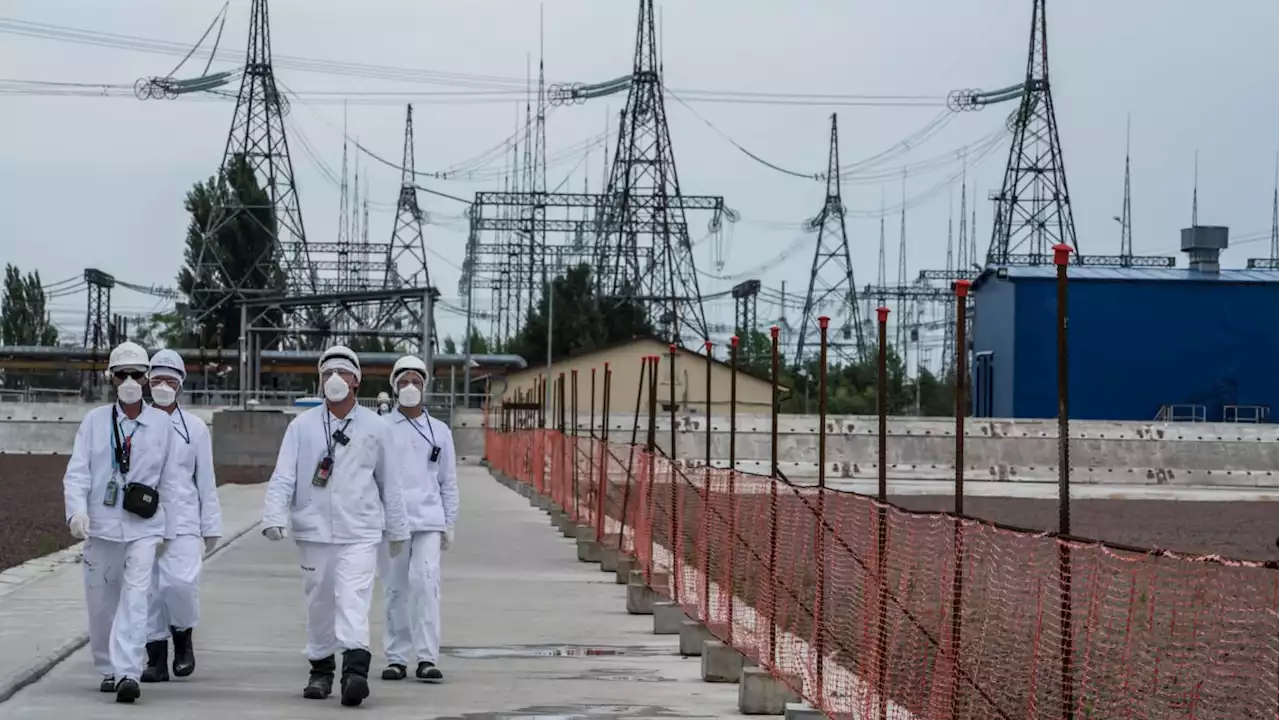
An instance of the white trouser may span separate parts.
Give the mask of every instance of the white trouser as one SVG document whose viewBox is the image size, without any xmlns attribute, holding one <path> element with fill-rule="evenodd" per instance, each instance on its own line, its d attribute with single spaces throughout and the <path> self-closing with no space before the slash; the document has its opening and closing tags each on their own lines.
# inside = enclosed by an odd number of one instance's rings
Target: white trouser
<svg viewBox="0 0 1280 720">
<path fill-rule="evenodd" d="M 379 554 L 379 571 L 383 584 L 386 615 L 384 645 L 389 663 L 407 666 L 411 657 L 415 656 L 418 662 L 437 662 L 440 644 L 441 532 L 414 532 L 402 552 L 395 557 L 390 557 L 387 544 L 383 542 Z"/>
<path fill-rule="evenodd" d="M 307 603 L 306 625 L 307 639 L 306 654 L 310 660 L 324 659 L 341 650 L 361 649 L 368 651 L 370 642 L 369 617 L 376 571 L 378 542 L 372 541 L 349 544 L 339 544 L 298 541 Z"/>
<path fill-rule="evenodd" d="M 197 627 L 199 620 L 199 582 L 205 545 L 203 538 L 191 535 L 181 535 L 167 542 L 165 548 L 156 561 L 151 579 L 151 595 L 148 619 L 147 641 L 167 640 L 170 635 L 170 626 L 182 630 Z"/>
<path fill-rule="evenodd" d="M 83 542 L 83 557 L 85 592 L 89 616 L 89 637 L 95 670 L 104 677 L 139 679 L 144 666 L 149 586 L 161 538 L 155 535 L 128 542 L 116 542 L 92 537 Z"/>
</svg>

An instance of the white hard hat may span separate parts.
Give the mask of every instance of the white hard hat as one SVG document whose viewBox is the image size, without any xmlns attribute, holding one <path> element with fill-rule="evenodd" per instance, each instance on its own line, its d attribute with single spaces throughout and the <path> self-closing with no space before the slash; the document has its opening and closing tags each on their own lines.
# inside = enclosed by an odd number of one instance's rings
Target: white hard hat
<svg viewBox="0 0 1280 720">
<path fill-rule="evenodd" d="M 361 370 L 358 355 L 351 349 L 343 345 L 333 345 L 322 353 L 318 363 L 318 372 L 324 373 L 328 364 L 332 368 L 345 369 L 353 373 L 359 380 L 361 376 Z"/>
<path fill-rule="evenodd" d="M 181 381 L 185 380 L 186 371 L 185 364 L 181 357 L 176 351 L 169 349 L 160 349 L 152 356 L 149 363 L 149 376 L 154 377 L 173 377 Z"/>
<path fill-rule="evenodd" d="M 119 369 L 134 368 L 145 372 L 149 366 L 149 360 L 146 350 L 138 344 L 131 341 L 125 341 L 116 346 L 110 353 L 108 364 L 108 372 L 113 372 Z"/>
<path fill-rule="evenodd" d="M 387 392 L 383 391 L 378 393 L 377 398 L 378 402 L 386 402 L 390 400 L 390 397 Z"/>
<path fill-rule="evenodd" d="M 394 364 L 390 379 L 393 391 L 397 389 L 397 383 L 400 376 L 407 372 L 416 372 L 420 374 L 425 381 L 427 374 L 426 364 L 418 357 L 413 355 L 406 355 L 397 360 Z"/>
</svg>

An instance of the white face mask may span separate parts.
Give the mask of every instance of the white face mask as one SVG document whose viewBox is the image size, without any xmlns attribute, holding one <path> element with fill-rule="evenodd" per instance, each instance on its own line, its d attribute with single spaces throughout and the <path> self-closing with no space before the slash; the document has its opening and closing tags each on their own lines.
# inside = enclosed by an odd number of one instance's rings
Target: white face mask
<svg viewBox="0 0 1280 720">
<path fill-rule="evenodd" d="M 399 390 L 397 399 L 398 403 L 401 407 L 407 408 L 420 407 L 422 399 L 422 391 L 414 385 L 408 385 Z"/>
<path fill-rule="evenodd" d="M 173 405 L 176 400 L 177 395 L 177 391 L 173 388 L 166 384 L 162 384 L 152 386 L 151 391 L 152 397 L 156 404 L 163 407 L 167 407 Z"/>
<path fill-rule="evenodd" d="M 325 381 L 323 387 L 324 394 L 327 400 L 331 402 L 340 402 L 347 399 L 350 389 L 345 380 L 338 373 L 331 373 Z"/>
<path fill-rule="evenodd" d="M 133 404 L 138 402 L 142 399 L 143 393 L 143 388 L 137 381 L 132 378 L 127 378 L 117 387 L 117 396 L 120 402 L 127 405 Z"/>
</svg>

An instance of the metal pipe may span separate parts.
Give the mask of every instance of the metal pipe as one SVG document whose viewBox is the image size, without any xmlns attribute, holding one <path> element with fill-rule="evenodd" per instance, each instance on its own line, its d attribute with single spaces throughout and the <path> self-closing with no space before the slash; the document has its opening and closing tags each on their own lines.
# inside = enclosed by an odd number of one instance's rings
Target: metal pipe
<svg viewBox="0 0 1280 720">
<path fill-rule="evenodd" d="M 622 529 L 621 533 L 625 534 L 629 502 L 635 452 L 637 444 L 640 418 L 639 414 L 646 381 L 648 375 L 649 355 L 641 358 L 640 378 L 637 387 L 637 392 L 633 417 L 633 426 L 628 451 L 628 460 L 624 481 L 623 500 L 621 510 Z"/>
<path fill-rule="evenodd" d="M 668 345 L 669 369 L 669 404 L 670 442 L 668 460 L 670 481 L 669 490 L 670 495 L 669 504 L 669 534 L 672 557 L 672 569 L 673 587 L 672 600 L 679 603 L 682 573 L 681 566 L 683 547 L 679 515 L 681 509 L 678 501 L 680 485 L 677 481 L 676 465 L 677 449 L 677 422 L 675 386 L 676 378 L 676 359 L 677 347 L 674 343 Z"/>
<path fill-rule="evenodd" d="M 879 341 L 878 358 L 878 453 L 877 558 L 878 612 L 876 649 L 877 665 L 877 677 L 876 681 L 878 716 L 881 720 L 887 719 L 887 665 L 885 656 L 887 647 L 887 581 L 885 563 L 887 548 L 887 508 L 884 504 L 887 500 L 887 421 L 888 407 L 887 348 L 887 320 L 890 313 L 889 307 L 877 307 Z"/>
<path fill-rule="evenodd" d="M 596 474 L 595 469 L 596 446 L 597 442 L 595 419 L 596 387 L 596 368 L 592 367 L 590 373 L 590 403 L 588 435 L 589 440 L 588 444 L 589 454 L 588 470 L 589 474 L 587 487 L 592 488 Z M 596 542 L 600 543 L 602 532 L 602 517 L 597 511 L 594 524 L 596 528 Z M 605 455 L 602 451 L 601 457 L 603 463 Z M 595 506 L 598 508 L 598 497 Z"/>
<path fill-rule="evenodd" d="M 820 333 L 820 347 L 818 367 L 819 377 L 818 477 L 817 521 L 814 527 L 816 582 L 814 608 L 814 637 L 816 686 L 820 695 L 825 694 L 824 674 L 825 658 L 825 554 L 826 536 L 824 530 L 827 526 L 825 514 L 827 421 L 827 394 L 829 331 L 830 317 L 820 315 L 818 322 Z"/>
<path fill-rule="evenodd" d="M 711 569 L 710 514 L 712 447 L 712 387 L 713 343 L 708 339 L 704 344 L 706 354 L 705 373 L 705 441 L 704 472 L 701 505 L 701 535 L 703 547 L 701 595 L 704 625 L 710 621 L 711 614 L 710 605 L 710 590 L 709 586 Z"/>
<path fill-rule="evenodd" d="M 608 463 L 611 456 L 608 443 L 611 387 L 611 377 L 612 373 L 609 362 L 605 362 L 602 395 L 602 418 L 600 458 L 600 478 L 597 501 L 597 542 L 602 541 L 606 519 L 606 506 L 605 502 L 608 479 Z M 618 550 L 622 550 L 623 545 L 619 534 L 619 545 Z M 625 515 L 621 526 L 625 531 Z"/>
<path fill-rule="evenodd" d="M 421 341 L 421 349 L 427 375 L 425 379 L 427 384 L 425 391 L 428 396 L 434 392 L 435 377 L 434 372 L 435 363 L 432 336 L 434 332 L 434 301 L 436 292 L 434 288 L 426 288 L 422 294 L 421 325 L 422 334 Z"/>
<path fill-rule="evenodd" d="M 655 496 L 656 466 L 656 427 L 658 368 L 660 357 L 655 355 L 649 357 L 649 371 L 648 426 L 646 449 L 649 457 L 646 488 L 644 499 L 647 507 L 648 517 L 653 518 L 653 500 Z M 648 564 L 646 568 L 646 580 L 651 579 L 653 567 L 654 554 L 650 552 L 648 556 Z"/>
<path fill-rule="evenodd" d="M 776 324 L 770 328 L 771 344 L 771 392 L 772 396 L 771 409 L 771 468 L 770 499 L 770 527 L 768 572 L 769 582 L 768 586 L 769 628 L 767 655 L 771 667 L 777 667 L 777 585 L 777 566 L 779 519 L 778 484 L 779 480 L 778 443 L 778 428 L 780 405 L 779 383 L 780 379 L 780 328 Z"/>
<path fill-rule="evenodd" d="M 960 516 L 964 514 L 965 434 L 965 419 L 967 411 L 967 347 L 965 311 L 970 282 L 964 279 L 954 282 L 957 321 L 955 331 L 956 343 L 954 348 L 955 388 L 955 451 L 954 512 L 956 516 L 953 521 L 953 571 L 950 650 L 953 677 L 951 686 L 950 705 L 952 720 L 959 720 L 961 711 L 958 690 L 960 679 L 960 660 L 962 623 L 964 563 L 963 521 Z"/>
<path fill-rule="evenodd" d="M 1068 280 L 1067 273 L 1072 247 L 1064 243 L 1054 246 L 1054 262 L 1056 266 L 1057 293 L 1058 409 L 1059 514 L 1058 533 L 1064 538 L 1070 535 L 1070 468 L 1069 445 L 1070 440 L 1068 398 L 1069 393 L 1068 356 Z M 1072 582 L 1072 565 L 1069 546 L 1061 537 L 1058 541 L 1060 586 L 1060 631 L 1061 693 L 1064 720 L 1074 718 L 1074 688 L 1072 666 L 1073 657 Z"/>
<path fill-rule="evenodd" d="M 734 613 L 736 582 L 737 524 L 736 475 L 736 424 L 739 339 L 735 334 L 730 341 L 730 360 L 731 368 L 730 393 L 728 493 L 729 497 L 729 549 L 727 561 L 729 582 L 727 589 L 727 644 L 732 645 L 734 640 Z"/>
<path fill-rule="evenodd" d="M 578 369 L 572 369 L 570 373 L 571 386 L 570 391 L 570 430 L 572 439 L 571 443 L 572 451 L 570 455 L 571 478 L 573 485 L 573 495 L 574 517 L 575 522 L 581 522 L 581 516 L 579 502 L 579 486 L 578 477 L 579 473 L 578 400 Z"/>
</svg>

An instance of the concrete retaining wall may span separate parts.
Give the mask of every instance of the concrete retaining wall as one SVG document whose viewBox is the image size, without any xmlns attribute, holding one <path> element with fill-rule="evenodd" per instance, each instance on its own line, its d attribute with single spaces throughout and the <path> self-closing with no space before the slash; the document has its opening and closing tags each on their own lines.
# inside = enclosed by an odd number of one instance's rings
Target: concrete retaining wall
<svg viewBox="0 0 1280 720">
<path fill-rule="evenodd" d="M 1220 486 L 1277 488 L 1280 461 L 1280 430 L 1274 425 L 1223 423 L 1150 423 L 1079 421 L 1071 424 L 1070 458 L 1075 483 Z M 977 480 L 1021 482 L 1054 482 L 1057 476 L 1057 423 L 1051 420 L 970 420 L 965 427 L 966 478 Z M 892 418 L 887 427 L 888 474 L 895 479 L 945 479 L 954 476 L 954 421 L 950 419 Z M 215 410 L 193 409 L 213 428 L 215 461 L 221 465 L 271 467 L 292 410 Z M 76 429 L 89 405 L 0 405 L 0 453 L 69 453 Z M 833 478 L 870 479 L 877 477 L 877 418 L 864 416 L 842 416 L 827 418 L 827 474 Z M 783 472 L 797 481 L 817 476 L 818 420 L 813 416 L 781 416 L 779 424 L 779 457 Z M 769 419 L 743 416 L 738 418 L 735 451 L 738 467 L 747 472 L 768 472 L 771 444 Z M 451 422 L 460 462 L 477 462 L 484 452 L 483 413 L 473 410 L 458 410 Z M 706 416 L 689 415 L 676 417 L 676 457 L 691 467 L 705 462 Z M 711 422 L 711 464 L 727 467 L 730 442 L 727 417 L 712 417 Z M 612 439 L 630 440 L 634 416 L 611 417 L 608 430 Z M 668 451 L 671 434 L 670 415 L 655 418 L 658 444 Z M 579 432 L 589 433 L 590 415 L 582 414 L 578 422 Z M 641 417 L 639 439 L 643 441 L 648 419 Z M 603 432 L 600 417 L 595 418 L 596 433 Z"/>
</svg>

